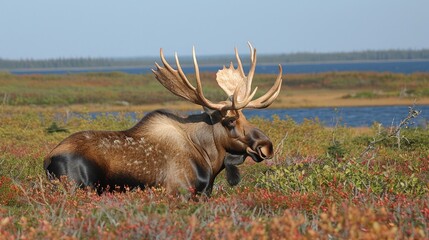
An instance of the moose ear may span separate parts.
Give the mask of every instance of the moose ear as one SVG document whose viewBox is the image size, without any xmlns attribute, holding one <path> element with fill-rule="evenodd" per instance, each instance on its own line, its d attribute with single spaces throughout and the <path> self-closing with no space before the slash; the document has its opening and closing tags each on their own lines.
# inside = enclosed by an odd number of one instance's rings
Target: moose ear
<svg viewBox="0 0 429 240">
<path fill-rule="evenodd" d="M 236 125 L 236 118 L 234 117 L 225 117 L 222 121 L 222 125 L 228 128 L 229 129 L 233 129 Z"/>
<path fill-rule="evenodd" d="M 203 106 L 203 108 L 204 112 L 208 114 L 209 115 L 215 114 L 214 113 L 218 110 L 215 110 L 208 108 L 205 106 Z"/>
<path fill-rule="evenodd" d="M 211 123 L 213 124 L 217 123 L 221 121 L 223 117 L 222 113 L 218 110 L 214 110 L 206 107 L 203 107 L 204 111 L 210 118 Z"/>
</svg>

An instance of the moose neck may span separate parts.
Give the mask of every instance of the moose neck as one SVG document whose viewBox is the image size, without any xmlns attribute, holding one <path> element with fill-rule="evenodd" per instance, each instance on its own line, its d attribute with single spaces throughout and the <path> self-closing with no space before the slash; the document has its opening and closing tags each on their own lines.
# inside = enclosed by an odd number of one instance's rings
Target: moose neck
<svg viewBox="0 0 429 240">
<path fill-rule="evenodd" d="M 188 136 L 194 147 L 204 159 L 207 165 L 209 165 L 214 176 L 215 177 L 223 168 L 223 160 L 225 156 L 226 152 L 223 143 L 226 139 L 226 133 L 221 123 L 218 119 L 217 116 L 213 116 L 213 114 L 202 113 L 197 115 L 192 115 L 187 118 L 183 125 Z"/>
</svg>

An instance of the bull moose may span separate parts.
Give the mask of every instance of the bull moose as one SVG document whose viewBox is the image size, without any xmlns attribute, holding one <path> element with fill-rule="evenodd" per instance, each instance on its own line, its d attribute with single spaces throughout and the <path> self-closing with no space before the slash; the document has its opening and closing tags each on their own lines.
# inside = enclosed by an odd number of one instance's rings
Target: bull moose
<svg viewBox="0 0 429 240">
<path fill-rule="evenodd" d="M 152 70 L 157 80 L 172 93 L 204 108 L 204 113 L 184 117 L 161 109 L 145 115 L 135 126 L 123 131 L 84 131 L 75 133 L 65 139 L 52 150 L 44 160 L 44 168 L 50 180 L 66 176 L 80 186 L 94 188 L 100 193 L 109 189 L 131 187 L 163 187 L 169 194 L 177 194 L 184 190 L 190 193 L 210 195 L 216 177 L 225 167 L 228 182 L 233 186 L 241 180 L 237 166 L 249 156 L 256 162 L 273 157 L 273 145 L 269 138 L 260 130 L 249 123 L 241 111 L 246 108 L 253 109 L 265 108 L 270 105 L 278 95 L 282 85 L 282 68 L 279 64 L 279 74 L 273 86 L 262 96 L 253 101 L 257 88 L 252 91 L 251 85 L 256 65 L 256 50 L 249 42 L 250 52 L 250 69 L 246 77 L 237 49 L 234 50 L 238 65 L 235 69 L 233 64 L 218 71 L 216 77 L 217 82 L 227 95 L 227 101 L 213 102 L 204 97 L 194 47 L 192 53 L 195 70 L 196 88 L 189 82 L 181 67 L 177 54 L 175 54 L 177 71 L 167 62 L 161 47 L 160 54 L 163 67 L 155 63 L 157 70 Z"/>
</svg>

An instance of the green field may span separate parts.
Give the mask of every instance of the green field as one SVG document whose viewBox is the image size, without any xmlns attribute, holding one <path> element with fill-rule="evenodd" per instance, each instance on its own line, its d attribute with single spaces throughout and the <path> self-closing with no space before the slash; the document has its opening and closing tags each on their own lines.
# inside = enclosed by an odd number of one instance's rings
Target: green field
<svg viewBox="0 0 429 240">
<path fill-rule="evenodd" d="M 283 120 L 277 117 L 272 121 L 255 118 L 250 120 L 270 137 L 275 147 L 275 158 L 261 163 L 247 162 L 240 166 L 242 181 L 237 187 L 229 187 L 222 172 L 217 178 L 212 197 L 208 199 L 202 198 L 197 201 L 166 195 L 162 189 L 133 190 L 128 192 L 98 195 L 92 191 L 77 189 L 71 185 L 53 184 L 47 181 L 42 166 L 44 156 L 59 142 L 71 133 L 83 130 L 122 130 L 132 126 L 135 122 L 123 114 L 116 117 L 104 115 L 94 120 L 85 115 L 79 118 L 69 116 L 70 105 L 82 113 L 103 104 L 108 108 L 123 100 L 136 107 L 142 104 L 178 102 L 178 99 L 162 88 L 151 75 L 131 75 L 112 73 L 53 76 L 17 76 L 0 73 L 0 91 L 3 101 L 0 107 L 0 239 L 234 239 L 427 239 L 429 235 L 429 128 L 407 128 L 406 124 L 391 128 L 377 125 L 363 130 L 338 126 L 329 128 L 316 121 L 307 120 L 300 125 L 289 119 Z M 393 99 L 405 88 L 409 95 L 405 99 L 425 98 L 428 86 L 429 74 L 328 73 L 311 75 L 286 75 L 281 100 L 295 91 L 313 91 L 318 88 L 346 93 L 350 91 L 364 92 L 375 87 Z M 269 75 L 257 75 L 254 83 L 266 90 L 275 78 Z M 209 98 L 222 99 L 222 94 L 213 87 L 213 81 L 208 80 L 205 91 Z M 344 96 L 345 100 L 355 97 L 359 100 L 370 96 L 361 96 Z M 214 74 L 204 74 L 205 78 L 214 78 Z"/>
<path fill-rule="evenodd" d="M 0 104 L 16 106 L 30 105 L 51 106 L 63 106 L 79 104 L 99 104 L 116 105 L 125 104 L 137 106 L 159 103 L 167 104 L 179 100 L 179 98 L 171 94 L 156 81 L 153 74 L 137 75 L 118 73 L 96 73 L 65 75 L 14 75 L 6 73 L 0 73 Z M 309 95 L 305 91 L 318 90 L 341 91 L 341 95 L 337 97 L 336 102 L 346 101 L 352 99 L 362 100 L 367 99 L 388 99 L 399 98 L 403 100 L 423 99 L 428 100 L 429 96 L 429 73 L 403 74 L 381 73 L 366 73 L 346 72 L 344 73 L 302 74 L 287 74 L 283 76 L 283 87 L 279 99 L 287 98 L 298 92 L 304 95 Z M 202 73 L 204 92 L 206 97 L 215 100 L 224 100 L 226 97 L 222 91 L 216 84 L 215 73 Z M 266 75 L 256 75 L 253 81 L 253 86 L 259 86 L 258 96 L 270 88 L 275 79 L 275 75 L 264 74 Z M 276 107 L 290 107 L 287 102 L 276 101 Z M 195 76 L 190 75 L 191 82 Z"/>
</svg>

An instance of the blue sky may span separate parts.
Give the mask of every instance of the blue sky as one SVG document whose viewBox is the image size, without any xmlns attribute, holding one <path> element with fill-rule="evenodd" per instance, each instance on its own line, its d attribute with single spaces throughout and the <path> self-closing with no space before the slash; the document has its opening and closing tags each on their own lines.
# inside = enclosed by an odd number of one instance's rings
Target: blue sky
<svg viewBox="0 0 429 240">
<path fill-rule="evenodd" d="M 233 54 L 233 48 L 238 47 L 239 51 L 247 53 L 247 41 L 251 41 L 260 53 L 329 52 L 390 49 L 416 49 L 429 48 L 429 0 L 423 0 L 298 0 L 294 1 L 278 0 L 251 1 L 231 0 L 202 1 L 192 0 L 174 0 L 154 1 L 132 0 L 123 1 L 99 0 L 75 0 L 71 1 L 55 0 L 26 1 L 22 0 L 1 0 L 0 5 L 0 58 L 13 59 L 31 58 L 40 59 L 67 57 L 122 57 L 157 56 L 161 46 L 167 55 L 176 51 L 181 55 L 189 55 L 194 44 L 198 55 Z"/>
</svg>

